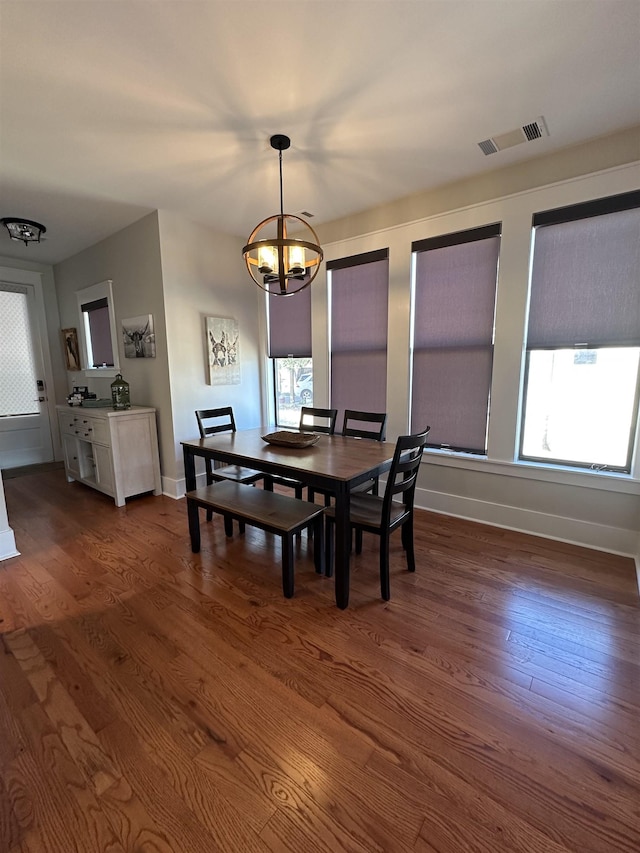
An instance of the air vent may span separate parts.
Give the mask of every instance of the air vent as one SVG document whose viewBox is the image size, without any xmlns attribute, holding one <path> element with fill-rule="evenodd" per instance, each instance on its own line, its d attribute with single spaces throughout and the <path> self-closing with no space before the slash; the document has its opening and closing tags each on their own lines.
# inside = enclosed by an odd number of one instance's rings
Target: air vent
<svg viewBox="0 0 640 853">
<path fill-rule="evenodd" d="M 542 133 L 540 125 L 536 122 L 522 126 L 522 129 L 528 141 L 535 139 L 542 138 Z"/>
<path fill-rule="evenodd" d="M 478 144 L 485 155 L 489 155 L 523 143 L 533 141 L 549 135 L 544 117 L 540 116 L 534 121 L 515 129 L 483 141 Z"/>
<path fill-rule="evenodd" d="M 308 211 L 304 211 L 304 210 L 300 212 L 300 215 L 305 217 L 308 218 L 313 218 L 314 216 L 314 214 Z"/>
<path fill-rule="evenodd" d="M 492 140 L 488 139 L 478 143 L 479 146 L 485 155 L 496 153 L 498 149 Z"/>
</svg>

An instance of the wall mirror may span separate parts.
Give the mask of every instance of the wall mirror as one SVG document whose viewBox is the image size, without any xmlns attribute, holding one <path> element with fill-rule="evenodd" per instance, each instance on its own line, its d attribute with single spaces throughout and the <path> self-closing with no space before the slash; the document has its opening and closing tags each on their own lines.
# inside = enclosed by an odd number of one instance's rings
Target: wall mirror
<svg viewBox="0 0 640 853">
<path fill-rule="evenodd" d="M 79 315 L 79 326 L 85 373 L 92 375 L 98 371 L 105 376 L 115 376 L 119 368 L 119 363 L 114 306 L 111 280 L 107 280 L 76 292 Z"/>
</svg>

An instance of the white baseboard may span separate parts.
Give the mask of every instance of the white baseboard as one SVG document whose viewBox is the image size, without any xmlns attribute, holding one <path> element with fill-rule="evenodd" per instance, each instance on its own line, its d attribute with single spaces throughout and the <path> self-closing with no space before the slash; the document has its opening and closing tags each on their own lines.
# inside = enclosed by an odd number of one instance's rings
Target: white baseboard
<svg viewBox="0 0 640 853">
<path fill-rule="evenodd" d="M 420 508 L 435 512 L 529 534 L 626 556 L 634 556 L 637 552 L 638 532 L 540 512 L 532 510 L 493 503 L 425 489 L 416 489 L 415 505 Z M 175 480 L 162 476 L 163 494 L 174 499 L 181 499 L 186 491 L 184 478 Z M 197 479 L 198 487 L 205 485 L 205 473 L 200 473 Z M 638 570 L 640 584 L 640 558 L 635 557 Z"/>
<path fill-rule="evenodd" d="M 162 485 L 162 491 L 164 495 L 176 500 L 184 497 L 186 490 L 186 486 L 184 477 L 177 480 L 163 476 L 161 477 Z M 206 483 L 206 476 L 204 472 L 197 475 L 197 487 L 203 487 Z"/>
<path fill-rule="evenodd" d="M 539 536 L 625 556 L 634 556 L 637 550 L 638 532 L 540 512 L 517 507 L 502 505 L 424 489 L 416 489 L 415 506 L 431 511 L 516 531 Z"/>
<path fill-rule="evenodd" d="M 10 527 L 0 532 L 0 561 L 14 557 L 19 556 L 20 552 L 16 548 L 14 532 Z"/>
</svg>

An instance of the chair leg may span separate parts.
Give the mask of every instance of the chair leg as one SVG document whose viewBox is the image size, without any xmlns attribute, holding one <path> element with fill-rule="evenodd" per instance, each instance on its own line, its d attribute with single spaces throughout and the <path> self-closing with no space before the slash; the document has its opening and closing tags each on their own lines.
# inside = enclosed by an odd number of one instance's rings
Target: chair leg
<svg viewBox="0 0 640 853">
<path fill-rule="evenodd" d="M 413 533 L 413 514 L 411 514 L 402 526 L 403 543 L 405 547 L 407 562 L 407 567 L 409 572 L 415 572 L 414 538 Z"/>
<path fill-rule="evenodd" d="M 389 541 L 390 539 L 388 531 L 383 531 L 380 537 L 380 573 L 381 597 L 387 602 L 390 598 L 389 558 Z"/>
<path fill-rule="evenodd" d="M 282 567 L 283 593 L 286 598 L 291 598 L 294 593 L 294 552 L 293 535 L 282 535 Z"/>
<path fill-rule="evenodd" d="M 356 554 L 360 554 L 362 552 L 363 540 L 363 532 L 361 528 L 356 528 L 355 533 L 356 550 Z"/>
<path fill-rule="evenodd" d="M 332 518 L 328 517 L 327 516 L 325 530 L 325 576 L 331 578 L 333 575 L 334 543 L 334 523 Z"/>
</svg>

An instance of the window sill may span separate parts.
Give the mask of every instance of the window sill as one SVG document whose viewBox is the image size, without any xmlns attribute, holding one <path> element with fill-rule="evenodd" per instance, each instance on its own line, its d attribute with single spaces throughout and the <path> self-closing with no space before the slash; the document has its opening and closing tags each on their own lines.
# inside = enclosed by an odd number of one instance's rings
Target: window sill
<svg viewBox="0 0 640 853">
<path fill-rule="evenodd" d="M 428 449 L 424 451 L 423 462 L 442 466 L 499 475 L 579 487 L 589 488 L 626 494 L 640 495 L 640 480 L 633 478 L 631 475 L 571 468 L 530 462 L 514 462 L 491 460 L 486 457 L 450 451 Z"/>
</svg>

